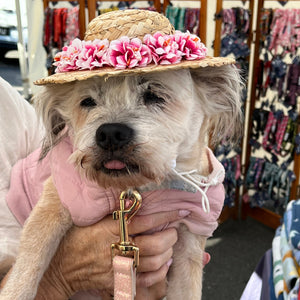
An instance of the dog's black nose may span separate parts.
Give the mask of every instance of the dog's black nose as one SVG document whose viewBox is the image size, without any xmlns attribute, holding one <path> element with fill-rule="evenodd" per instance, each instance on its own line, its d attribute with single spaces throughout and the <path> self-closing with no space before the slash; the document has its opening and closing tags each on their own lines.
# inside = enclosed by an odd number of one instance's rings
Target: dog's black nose
<svg viewBox="0 0 300 300">
<path fill-rule="evenodd" d="M 126 125 L 125 124 L 117 123 L 108 123 L 102 125 L 97 129 L 96 134 L 96 142 L 98 146 L 106 150 L 110 149 L 114 150 L 115 149 L 119 149 L 128 144 L 132 139 L 134 135 L 134 130 Z"/>
</svg>

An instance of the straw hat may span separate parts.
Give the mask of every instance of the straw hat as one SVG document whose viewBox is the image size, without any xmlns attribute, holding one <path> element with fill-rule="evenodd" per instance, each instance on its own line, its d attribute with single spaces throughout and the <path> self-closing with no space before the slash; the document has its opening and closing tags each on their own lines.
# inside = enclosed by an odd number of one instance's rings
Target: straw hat
<svg viewBox="0 0 300 300">
<path fill-rule="evenodd" d="M 121 10 L 119 11 L 114 11 L 98 16 L 89 23 L 83 43 L 86 44 L 96 43 L 103 43 L 100 41 L 105 41 L 105 45 L 114 43 L 122 37 L 126 36 L 130 39 L 139 38 L 142 44 L 144 38 L 146 34 L 154 35 L 158 32 L 165 36 L 169 35 L 173 37 L 177 32 L 166 17 L 159 13 L 145 10 Z M 150 63 L 138 65 L 131 67 L 122 68 L 106 64 L 86 67 L 77 67 L 78 62 L 73 62 L 76 67 L 67 69 L 61 68 L 61 71 L 45 78 L 40 79 L 34 82 L 36 85 L 59 84 L 80 80 L 85 80 L 94 76 L 107 77 L 131 74 L 139 74 L 153 72 L 160 72 L 168 70 L 173 70 L 190 68 L 191 69 L 210 66 L 217 67 L 235 63 L 234 59 L 230 58 L 216 57 L 211 57 L 205 56 L 192 60 L 181 59 L 175 63 L 171 62 L 167 62 L 167 64 L 162 64 L 152 59 Z M 205 47 L 198 39 L 198 48 Z M 57 59 L 59 60 L 66 54 L 59 54 Z M 67 57 L 67 58 L 74 57 L 74 52 Z M 73 40 L 73 44 L 82 42 Z M 55 64 L 59 67 L 60 61 Z M 101 50 L 104 46 L 101 44 Z"/>
</svg>

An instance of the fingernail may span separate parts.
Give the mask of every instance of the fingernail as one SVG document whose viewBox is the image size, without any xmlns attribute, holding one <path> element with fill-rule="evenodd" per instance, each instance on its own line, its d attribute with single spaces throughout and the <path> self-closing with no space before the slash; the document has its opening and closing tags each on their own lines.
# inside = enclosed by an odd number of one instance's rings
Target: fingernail
<svg viewBox="0 0 300 300">
<path fill-rule="evenodd" d="M 178 213 L 180 217 L 184 217 L 188 216 L 191 212 L 187 210 L 179 210 L 179 213 Z"/>
<path fill-rule="evenodd" d="M 204 266 L 210 262 L 211 258 L 210 254 L 206 252 L 204 252 L 203 259 L 203 264 Z"/>
<path fill-rule="evenodd" d="M 174 259 L 170 258 L 167 263 L 168 268 L 172 265 L 173 261 L 173 260 Z"/>
</svg>

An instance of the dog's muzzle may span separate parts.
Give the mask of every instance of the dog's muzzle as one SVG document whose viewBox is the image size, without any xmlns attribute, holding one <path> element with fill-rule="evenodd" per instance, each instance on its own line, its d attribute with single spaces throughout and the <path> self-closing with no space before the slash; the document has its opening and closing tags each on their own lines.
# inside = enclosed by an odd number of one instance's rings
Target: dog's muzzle
<svg viewBox="0 0 300 300">
<path fill-rule="evenodd" d="M 139 167 L 135 160 L 133 153 L 135 146 L 133 145 L 134 135 L 134 130 L 130 127 L 125 124 L 119 123 L 106 123 L 97 128 L 95 139 L 96 139 L 96 143 L 99 148 L 100 159 L 98 156 L 95 161 L 95 169 L 109 175 L 111 177 L 124 175 L 127 176 L 133 173 L 139 172 Z"/>
<path fill-rule="evenodd" d="M 96 134 L 96 144 L 104 150 L 116 150 L 121 149 L 132 141 L 134 136 L 134 130 L 126 125 L 121 123 L 107 123 L 102 125 L 97 129 Z"/>
</svg>

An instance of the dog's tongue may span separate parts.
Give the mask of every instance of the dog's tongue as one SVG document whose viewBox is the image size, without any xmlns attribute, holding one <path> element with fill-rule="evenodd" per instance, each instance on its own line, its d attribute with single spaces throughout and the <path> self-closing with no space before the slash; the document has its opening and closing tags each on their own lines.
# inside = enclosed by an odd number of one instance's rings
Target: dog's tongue
<svg viewBox="0 0 300 300">
<path fill-rule="evenodd" d="M 126 166 L 123 162 L 116 160 L 111 160 L 104 164 L 104 167 L 108 169 L 114 169 L 119 170 L 125 168 Z"/>
</svg>

